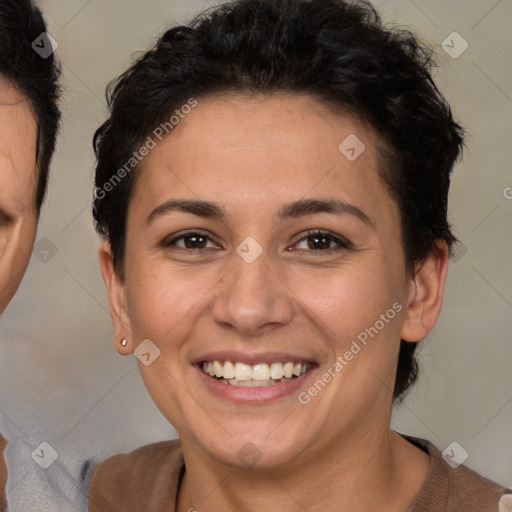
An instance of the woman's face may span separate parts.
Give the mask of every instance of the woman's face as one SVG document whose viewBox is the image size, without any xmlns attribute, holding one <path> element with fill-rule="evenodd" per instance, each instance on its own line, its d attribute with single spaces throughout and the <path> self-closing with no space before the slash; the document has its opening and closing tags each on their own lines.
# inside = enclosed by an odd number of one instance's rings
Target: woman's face
<svg viewBox="0 0 512 512">
<path fill-rule="evenodd" d="M 35 204 L 35 197 L 37 185 L 36 151 L 37 125 L 29 102 L 8 80 L 0 76 L 0 314 L 3 312 L 18 288 L 29 262 L 37 228 L 37 216 Z"/>
<path fill-rule="evenodd" d="M 364 125 L 334 114 L 312 98 L 286 95 L 256 98 L 228 97 L 202 100 L 172 133 L 146 155 L 129 206 L 123 283 L 113 272 L 107 243 L 99 250 L 118 337 L 130 340 L 126 348 L 117 347 L 124 354 L 138 347 L 140 371 L 152 398 L 183 439 L 202 453 L 232 465 L 242 465 L 252 461 L 267 467 L 302 461 L 357 432 L 358 437 L 388 427 L 400 338 L 418 340 L 437 313 L 418 323 L 418 293 L 426 294 L 422 284 L 406 274 L 397 206 L 379 178 L 377 151 L 372 133 Z M 282 382 L 278 380 L 289 367 L 291 362 L 302 376 Z M 202 371 L 204 362 L 225 378 L 225 382 Z M 269 386 L 269 371 L 278 383 Z M 239 384 L 233 385 L 233 371 Z"/>
</svg>

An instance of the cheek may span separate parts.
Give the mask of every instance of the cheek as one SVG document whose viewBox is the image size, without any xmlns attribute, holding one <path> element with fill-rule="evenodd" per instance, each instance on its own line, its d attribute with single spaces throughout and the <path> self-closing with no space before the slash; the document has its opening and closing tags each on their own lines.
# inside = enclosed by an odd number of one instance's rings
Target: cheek
<svg viewBox="0 0 512 512">
<path fill-rule="evenodd" d="M 312 271 L 307 270 L 289 280 L 289 286 L 304 305 L 306 310 L 310 310 L 313 317 L 317 318 L 323 328 L 332 336 L 340 335 L 341 344 L 348 336 L 356 334 L 370 322 L 374 323 L 379 313 L 391 306 L 393 294 L 386 279 L 384 270 L 379 263 L 367 258 L 365 262 L 343 265 L 331 271 L 325 269 Z"/>
<path fill-rule="evenodd" d="M 25 253 L 27 258 L 29 259 L 32 251 L 36 236 L 37 232 L 38 223 L 38 219 L 36 213 L 32 212 L 23 220 L 22 225 L 22 229 L 23 233 L 21 237 L 21 242 L 20 246 L 22 251 Z"/>
<path fill-rule="evenodd" d="M 10 231 L 8 226 L 1 226 L 0 224 L 0 262 L 6 253 L 7 249 Z"/>
<path fill-rule="evenodd" d="M 184 396 L 188 397 L 188 401 L 200 400 L 187 385 L 185 375 L 187 368 L 187 341 L 204 336 L 210 331 L 198 328 L 199 317 L 204 317 L 208 291 L 214 285 L 209 283 L 205 272 L 199 272 L 188 269 L 172 270 L 165 264 L 150 265 L 132 260 L 131 267 L 128 261 L 126 267 L 131 270 L 126 276 L 127 299 L 134 346 L 147 339 L 151 340 L 160 350 L 160 356 L 149 366 L 138 363 L 141 376 L 148 391 L 154 402 L 164 416 L 175 426 L 185 432 L 186 426 L 181 423 L 186 416 L 186 411 L 190 409 L 190 404 L 183 400 Z M 194 336 L 194 329 L 198 329 L 198 335 Z"/>
<path fill-rule="evenodd" d="M 296 279 L 290 285 L 303 305 L 303 310 L 316 325 L 330 354 L 328 365 L 332 367 L 339 355 L 343 358 L 335 371 L 340 373 L 340 378 L 332 388 L 334 392 L 340 385 L 345 396 L 374 396 L 382 386 L 382 381 L 390 382 L 394 375 L 394 366 L 403 322 L 404 308 L 400 300 L 403 282 L 393 276 L 398 272 L 398 264 L 395 269 L 386 266 L 380 252 L 363 259 L 356 264 L 340 267 L 328 274 L 319 272 L 315 275 L 310 272 L 304 274 L 302 279 Z"/>
<path fill-rule="evenodd" d="M 142 261 L 133 261 L 131 268 L 127 260 L 127 266 L 130 270 L 126 283 L 129 313 L 135 345 L 147 338 L 154 340 L 161 350 L 169 350 L 170 340 L 179 338 L 198 312 L 202 301 L 207 300 L 207 292 L 216 282 L 212 277 L 211 284 L 206 273 L 187 269 L 178 270 L 164 264 L 149 265 Z"/>
<path fill-rule="evenodd" d="M 23 219 L 13 222 L 6 226 L 0 229 L 0 254 L 11 261 L 10 265 L 16 269 L 21 269 L 26 267 L 30 259 L 37 231 L 37 218 L 35 212 L 27 214 Z"/>
<path fill-rule="evenodd" d="M 35 213 L 17 223 L 0 227 L 0 313 L 7 306 L 20 284 L 30 259 L 37 229 L 37 219 Z"/>
</svg>

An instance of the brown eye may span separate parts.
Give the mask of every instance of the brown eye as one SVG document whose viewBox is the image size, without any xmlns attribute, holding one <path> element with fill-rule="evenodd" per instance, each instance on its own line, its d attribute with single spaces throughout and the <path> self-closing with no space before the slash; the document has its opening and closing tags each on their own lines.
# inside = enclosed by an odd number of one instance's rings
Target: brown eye
<svg viewBox="0 0 512 512">
<path fill-rule="evenodd" d="M 164 241 L 162 245 L 167 248 L 174 246 L 181 249 L 202 250 L 210 248 L 206 245 L 210 242 L 217 248 L 218 248 L 211 240 L 209 236 L 203 233 L 194 231 L 189 231 L 185 233 L 173 238 L 169 240 Z"/>
<path fill-rule="evenodd" d="M 350 243 L 340 238 L 329 233 L 329 232 L 316 231 L 314 232 L 310 232 L 296 243 L 297 249 L 293 249 L 302 252 L 329 252 L 338 251 L 350 248 Z M 302 243 L 303 247 L 299 247 Z"/>
<path fill-rule="evenodd" d="M 184 242 L 185 247 L 189 249 L 204 249 L 207 244 L 207 237 L 199 234 L 197 235 L 189 235 L 181 237 Z"/>
</svg>

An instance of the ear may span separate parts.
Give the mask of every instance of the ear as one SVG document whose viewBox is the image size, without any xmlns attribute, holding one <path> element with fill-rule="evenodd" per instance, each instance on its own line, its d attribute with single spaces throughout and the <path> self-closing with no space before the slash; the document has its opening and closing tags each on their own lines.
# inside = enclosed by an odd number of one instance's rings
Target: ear
<svg viewBox="0 0 512 512">
<path fill-rule="evenodd" d="M 424 339 L 434 326 L 440 314 L 443 298 L 445 281 L 448 267 L 449 255 L 447 244 L 444 240 L 437 240 L 436 246 L 422 263 L 417 265 L 414 278 L 411 283 L 406 312 L 405 322 L 401 334 L 401 338 L 406 341 L 416 342 Z"/>
<path fill-rule="evenodd" d="M 109 242 L 105 242 L 100 245 L 99 252 L 100 265 L 108 296 L 110 307 L 110 311 L 114 327 L 113 344 L 118 353 L 122 355 L 127 355 L 133 353 L 134 348 L 131 333 L 131 327 L 128 313 L 125 301 L 125 287 L 123 281 L 117 273 L 114 267 L 111 247 Z M 125 338 L 127 342 L 125 347 L 121 343 Z"/>
</svg>

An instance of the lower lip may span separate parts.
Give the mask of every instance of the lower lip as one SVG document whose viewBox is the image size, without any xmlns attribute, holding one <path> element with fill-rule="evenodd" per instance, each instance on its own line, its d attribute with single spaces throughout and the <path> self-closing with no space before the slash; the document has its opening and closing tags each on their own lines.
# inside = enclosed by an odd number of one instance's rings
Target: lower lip
<svg viewBox="0 0 512 512">
<path fill-rule="evenodd" d="M 288 382 L 268 386 L 256 387 L 241 387 L 223 383 L 211 377 L 203 372 L 199 365 L 195 365 L 195 369 L 199 374 L 199 376 L 211 392 L 222 398 L 236 402 L 243 403 L 266 402 L 271 402 L 298 393 L 300 389 L 314 371 L 314 369 L 309 370 L 304 374 L 299 377 Z"/>
</svg>

